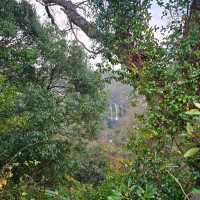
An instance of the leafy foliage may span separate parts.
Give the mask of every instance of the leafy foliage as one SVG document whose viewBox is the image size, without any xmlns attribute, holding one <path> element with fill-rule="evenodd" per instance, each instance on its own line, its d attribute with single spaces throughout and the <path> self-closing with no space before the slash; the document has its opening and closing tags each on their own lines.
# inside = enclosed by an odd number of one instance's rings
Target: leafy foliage
<svg viewBox="0 0 200 200">
<path fill-rule="evenodd" d="M 95 137 L 98 132 L 105 103 L 104 85 L 99 73 L 91 71 L 88 64 L 86 55 L 82 49 L 74 42 L 66 42 L 61 35 L 54 28 L 49 25 L 42 27 L 31 5 L 24 1 L 18 3 L 13 0 L 10 0 L 1 2 L 0 17 L 1 30 L 0 35 L 0 41 L 1 45 L 0 50 L 0 104 L 0 149 L 1 153 L 0 162 L 0 189 L 4 189 L 0 194 L 0 199 L 55 199 L 56 193 L 49 196 L 47 190 L 51 191 L 56 190 L 61 183 L 68 183 L 64 175 L 67 173 L 77 179 L 84 183 L 88 181 L 92 184 L 97 184 L 105 178 L 106 166 L 104 159 L 95 154 L 96 159 L 101 158 L 98 164 L 92 158 L 94 157 L 86 147 L 81 146 L 84 140 Z M 83 162 L 83 157 L 88 158 L 88 163 L 84 169 L 78 168 Z M 94 171 L 87 175 L 88 167 Z M 77 166 L 76 172 L 70 167 L 75 165 Z M 80 151 L 85 152 L 79 156 Z"/>
<path fill-rule="evenodd" d="M 135 87 L 139 93 L 145 96 L 148 104 L 148 111 L 144 116 L 140 116 L 141 124 L 133 130 L 129 142 L 128 147 L 134 156 L 134 160 L 123 173 L 119 174 L 112 172 L 108 174 L 104 157 L 100 151 L 82 146 L 83 141 L 95 137 L 100 127 L 100 122 L 105 103 L 104 85 L 98 72 L 94 72 L 89 69 L 87 54 L 74 42 L 66 42 L 62 34 L 50 25 L 41 26 L 32 6 L 25 1 L 18 3 L 14 0 L 0 1 L 0 128 L 0 165 L 1 169 L 0 186 L 2 199 L 73 199 L 82 200 L 91 199 L 111 200 L 140 199 L 144 200 L 151 199 L 159 200 L 164 199 L 189 199 L 189 192 L 198 193 L 200 185 L 199 162 L 199 102 L 200 89 L 199 68 L 199 40 L 200 35 L 199 10 L 192 4 L 189 14 L 187 1 L 166 1 L 158 0 L 157 4 L 165 8 L 163 15 L 171 15 L 171 20 L 165 29 L 169 33 L 161 45 L 154 37 L 153 29 L 149 25 L 150 15 L 149 11 L 152 1 L 123 1 L 119 0 L 113 1 L 91 0 L 89 2 L 92 8 L 98 15 L 96 22 L 99 34 L 98 40 L 104 48 L 104 56 L 113 64 L 123 63 L 129 69 L 115 72 L 119 78 L 124 80 Z M 185 15 L 186 19 L 183 26 L 181 17 Z"/>
<path fill-rule="evenodd" d="M 199 144 L 193 144 L 195 138 L 191 138 L 185 137 L 186 127 L 191 133 L 192 127 L 186 125 L 189 119 L 199 115 L 198 109 L 194 108 L 194 102 L 199 102 L 199 29 L 199 10 L 193 11 L 194 4 L 190 11 L 188 1 L 157 1 L 158 4 L 164 8 L 164 15 L 170 15 L 171 19 L 165 29 L 166 40 L 160 45 L 153 37 L 153 30 L 148 26 L 150 1 L 145 1 L 142 3 L 138 1 L 114 1 L 104 3 L 101 1 L 92 1 L 100 11 L 99 24 L 104 27 L 99 29 L 104 31 L 108 34 L 106 43 L 114 54 L 114 56 L 125 56 L 125 59 L 115 59 L 114 63 L 121 63 L 127 65 L 131 76 L 123 73 L 132 85 L 136 87 L 139 93 L 145 96 L 148 104 L 148 112 L 143 116 L 141 116 L 141 123 L 139 127 L 133 131 L 128 147 L 135 155 L 134 163 L 127 177 L 134 177 L 129 181 L 132 183 L 128 199 L 178 199 L 189 198 L 188 193 L 192 192 L 192 187 L 199 187 L 199 169 L 198 148 Z M 122 42 L 123 47 L 127 47 L 125 54 L 120 45 L 114 46 L 119 52 L 113 51 L 112 45 L 119 41 Z M 139 54 L 142 59 L 142 64 L 135 59 L 131 59 Z M 106 24 L 108 17 L 108 12 L 111 23 Z M 182 17 L 187 16 L 183 26 Z M 128 33 L 128 36 L 124 37 L 123 33 Z M 134 45 L 130 40 L 134 40 L 136 44 Z M 122 189 L 117 190 L 122 194 Z M 188 159 L 183 158 L 186 151 L 185 155 Z M 121 22 L 124 19 L 127 23 Z M 132 12 L 132 16 L 127 15 Z M 106 55 L 109 59 L 111 55 Z M 126 185 L 127 192 L 129 187 Z M 190 152 L 186 152 L 188 148 Z"/>
</svg>

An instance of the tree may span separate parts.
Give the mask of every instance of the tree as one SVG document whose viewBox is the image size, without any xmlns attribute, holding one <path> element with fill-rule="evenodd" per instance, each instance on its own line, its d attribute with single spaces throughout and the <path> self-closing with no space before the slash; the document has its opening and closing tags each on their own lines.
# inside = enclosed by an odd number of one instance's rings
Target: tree
<svg viewBox="0 0 200 200">
<path fill-rule="evenodd" d="M 1 45 L 0 50 L 1 59 L 0 66 L 0 122 L 0 149 L 1 153 L 0 162 L 0 189 L 5 188 L 0 195 L 1 200 L 11 198 L 16 199 L 25 198 L 22 194 L 30 189 L 36 191 L 30 194 L 30 198 L 47 198 L 44 191 L 41 192 L 41 187 L 48 187 L 54 189 L 63 181 L 65 180 L 64 175 L 71 167 L 67 167 L 66 163 L 74 162 L 69 155 L 74 152 L 83 150 L 87 147 L 82 146 L 82 140 L 95 137 L 99 129 L 105 102 L 104 84 L 99 73 L 90 70 L 85 53 L 76 42 L 66 42 L 56 29 L 50 25 L 42 26 L 39 22 L 34 10 L 27 2 L 23 1 L 20 4 L 13 0 L 10 0 L 1 2 L 0 17 L 0 41 Z M 99 173 L 95 171 L 102 167 L 99 165 L 94 168 L 94 173 Z M 29 183 L 34 187 L 28 188 Z"/>
<path fill-rule="evenodd" d="M 56 26 L 54 17 L 51 12 L 49 8 L 57 5 L 61 7 L 61 9 L 68 19 L 70 28 L 74 35 L 73 26 L 74 25 L 78 27 L 90 38 L 93 39 L 99 43 L 101 47 L 99 51 L 99 47 L 97 50 L 92 52 L 96 54 L 102 53 L 113 63 L 120 63 L 126 65 L 131 72 L 134 69 L 141 68 L 146 61 L 152 60 L 154 55 L 149 55 L 150 51 L 144 48 L 140 48 L 144 45 L 149 46 L 149 48 L 153 48 L 158 45 L 153 39 L 151 29 L 147 26 L 150 16 L 147 10 L 150 6 L 150 1 L 145 1 L 142 3 L 139 1 L 110 1 L 86 1 L 78 3 L 73 3 L 72 1 L 58 0 L 46 0 L 44 1 L 38 1 L 44 6 L 48 16 L 54 24 Z M 85 12 L 91 15 L 92 12 L 98 13 L 97 17 L 95 19 L 95 23 L 89 21 L 81 15 L 78 11 L 78 9 L 82 9 L 81 5 L 85 5 Z M 143 45 L 138 44 L 143 43 Z"/>
</svg>

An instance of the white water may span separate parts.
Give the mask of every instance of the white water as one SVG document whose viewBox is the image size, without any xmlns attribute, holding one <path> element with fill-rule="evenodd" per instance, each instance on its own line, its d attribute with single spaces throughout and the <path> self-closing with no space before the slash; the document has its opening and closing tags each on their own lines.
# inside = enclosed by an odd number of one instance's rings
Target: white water
<svg viewBox="0 0 200 200">
<path fill-rule="evenodd" d="M 119 120 L 118 113 L 118 106 L 115 102 L 114 104 L 115 108 L 115 120 L 118 121 Z"/>
<path fill-rule="evenodd" d="M 112 105 L 110 103 L 110 119 L 113 120 L 113 116 Z"/>
</svg>

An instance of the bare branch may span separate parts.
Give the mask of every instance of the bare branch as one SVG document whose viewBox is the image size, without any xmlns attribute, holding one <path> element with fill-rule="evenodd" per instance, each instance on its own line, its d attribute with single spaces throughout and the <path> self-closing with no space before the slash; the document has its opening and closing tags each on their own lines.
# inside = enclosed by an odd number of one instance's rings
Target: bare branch
<svg viewBox="0 0 200 200">
<path fill-rule="evenodd" d="M 66 14 L 71 23 L 72 23 L 79 27 L 89 38 L 93 39 L 97 39 L 98 33 L 97 35 L 97 30 L 95 24 L 91 23 L 86 19 L 78 13 L 77 8 L 78 4 L 74 4 L 72 1 L 68 0 L 43 0 L 43 4 L 47 5 L 47 6 L 56 4 L 57 5 L 62 7 L 62 11 Z M 84 3 L 84 2 L 85 1 L 81 2 Z"/>
<path fill-rule="evenodd" d="M 45 4 L 45 9 L 47 14 L 50 19 L 52 24 L 57 27 L 57 24 L 55 22 L 53 15 L 52 15 L 50 10 L 48 6 L 46 5 Z"/>
<path fill-rule="evenodd" d="M 72 33 L 74 36 L 77 42 L 81 44 L 85 50 L 89 52 L 90 53 L 94 54 L 98 54 L 101 52 L 95 52 L 87 48 L 84 43 L 79 40 L 75 32 L 74 31 L 73 25 L 69 19 L 69 23 L 71 28 Z"/>
<path fill-rule="evenodd" d="M 37 2 L 44 6 L 48 5 L 49 6 L 55 6 L 57 4 L 53 3 L 48 3 L 48 4 L 43 2 L 43 0 L 36 0 L 36 2 Z"/>
<path fill-rule="evenodd" d="M 76 5 L 76 7 L 78 7 L 86 3 L 88 1 L 83 1 L 74 5 Z"/>
<path fill-rule="evenodd" d="M 181 190 L 185 197 L 185 199 L 190 200 L 189 196 L 188 195 L 185 191 L 182 185 L 178 179 L 178 178 L 175 177 L 170 171 L 166 170 L 166 171 L 174 180 L 179 186 Z"/>
</svg>

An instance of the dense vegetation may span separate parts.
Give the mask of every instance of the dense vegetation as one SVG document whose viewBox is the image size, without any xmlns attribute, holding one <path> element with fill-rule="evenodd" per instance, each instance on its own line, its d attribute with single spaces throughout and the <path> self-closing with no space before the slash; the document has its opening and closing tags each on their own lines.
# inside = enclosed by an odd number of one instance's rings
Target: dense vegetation
<svg viewBox="0 0 200 200">
<path fill-rule="evenodd" d="M 188 0 L 167 1 L 157 0 L 157 4 L 162 7 L 166 16 L 170 16 L 169 24 L 164 29 L 165 38 L 161 44 L 154 38 L 154 28 L 149 27 L 151 0 L 138 1 L 122 0 L 109 1 L 99 0 L 93 0 L 87 1 L 90 10 L 96 14 L 91 27 L 82 19 L 80 25 L 72 4 L 68 16 L 71 28 L 73 23 L 79 27 L 98 43 L 98 48 L 107 61 L 99 66 L 100 70 L 91 71 L 87 54 L 77 42 L 68 40 L 55 24 L 54 18 L 50 12 L 49 7 L 57 4 L 64 7 L 67 14 L 67 4 L 60 5 L 67 1 L 47 0 L 41 1 L 51 19 L 51 24 L 41 24 L 33 7 L 26 1 L 5 0 L 0 2 L 0 156 L 0 199 L 7 200 L 11 199 L 22 200 L 68 199 L 83 200 L 173 200 L 191 199 L 193 195 L 200 193 L 200 138 L 199 134 L 200 98 L 200 73 L 199 69 L 200 57 L 199 43 L 200 39 L 200 0 L 186 1 Z M 137 128 L 131 130 L 129 141 L 127 148 L 132 154 L 131 161 L 125 163 L 122 171 L 109 169 L 104 155 L 100 147 L 91 147 L 88 142 L 96 137 L 100 129 L 102 116 L 106 105 L 106 96 L 104 90 L 104 82 L 99 71 L 111 71 L 116 79 L 126 82 L 135 88 L 139 94 L 144 95 L 148 104 L 148 110 L 143 116 L 139 116 L 140 122 Z M 107 63 L 114 64 L 121 64 L 123 69 L 113 72 Z"/>
<path fill-rule="evenodd" d="M 105 178 L 106 165 L 104 159 L 97 149 L 87 149 L 84 144 L 84 140 L 90 138 L 94 138 L 100 127 L 99 121 L 105 106 L 105 95 L 103 91 L 103 84 L 99 73 L 91 71 L 87 64 L 87 57 L 83 50 L 74 42 L 67 42 L 57 33 L 53 27 L 48 25 L 44 27 L 41 26 L 32 7 L 27 2 L 18 3 L 13 0 L 1 1 L 1 16 L 0 20 L 1 28 L 1 45 L 0 50 L 1 62 L 0 89 L 1 87 L 0 104 L 0 147 L 1 155 L 0 160 L 1 172 L 0 187 L 5 189 L 1 190 L 0 199 L 45 199 L 40 192 L 49 188 L 53 190 L 59 185 L 66 181 L 65 176 L 73 176 L 82 182 L 97 184 Z"/>
</svg>

